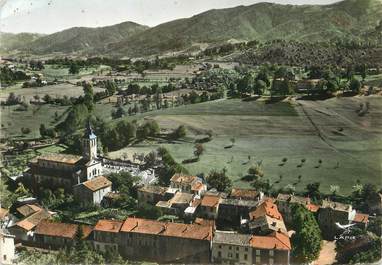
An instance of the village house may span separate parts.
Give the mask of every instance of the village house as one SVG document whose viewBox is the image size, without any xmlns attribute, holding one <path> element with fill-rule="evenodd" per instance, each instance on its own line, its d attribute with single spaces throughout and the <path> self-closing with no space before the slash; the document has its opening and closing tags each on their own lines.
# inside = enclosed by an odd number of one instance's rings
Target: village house
<svg viewBox="0 0 382 265">
<path fill-rule="evenodd" d="M 212 259 L 212 263 L 217 264 L 233 264 L 242 265 L 246 264 L 250 265 L 255 263 L 252 260 L 252 248 L 250 242 L 252 236 L 249 234 L 240 234 L 236 232 L 226 231 L 215 231 L 212 244 L 212 253 L 211 255 Z"/>
<path fill-rule="evenodd" d="M 156 207 L 160 208 L 164 213 L 178 216 L 183 217 L 184 215 L 185 210 L 190 206 L 191 206 L 195 196 L 194 194 L 190 193 L 176 192 L 178 193 L 175 193 L 174 197 L 167 201 L 159 201 L 156 205 Z"/>
<path fill-rule="evenodd" d="M 230 226 L 239 227 L 243 219 L 248 219 L 249 213 L 257 207 L 260 201 L 254 200 L 246 200 L 231 198 L 229 198 L 222 198 L 219 205 L 217 222 L 218 222 L 220 226 Z"/>
<path fill-rule="evenodd" d="M 314 213 L 318 212 L 319 208 L 319 206 L 312 203 L 309 197 L 302 197 L 294 195 L 288 194 L 283 194 L 279 193 L 277 197 L 276 202 L 278 209 L 282 215 L 286 224 L 288 225 L 292 224 L 293 220 L 292 209 L 294 205 L 301 205 L 308 209 L 310 211 Z"/>
<path fill-rule="evenodd" d="M 93 230 L 93 245 L 95 250 L 98 251 L 104 252 L 112 250 L 118 251 L 118 241 L 117 239 L 121 228 L 123 223 L 123 221 L 110 220 L 99 220 Z"/>
<path fill-rule="evenodd" d="M 306 93 L 310 91 L 315 89 L 320 82 L 322 82 L 322 80 L 320 79 L 301 79 L 303 80 L 298 80 L 296 86 L 296 92 L 299 93 Z"/>
<path fill-rule="evenodd" d="M 66 154 L 50 154 L 41 156 L 29 162 L 30 169 L 25 175 L 31 178 L 32 186 L 33 190 L 38 191 L 41 185 L 50 188 L 64 188 L 69 191 L 71 191 L 73 186 L 101 175 L 102 171 L 102 165 L 97 155 L 97 138 L 93 131 L 89 123 L 82 140 L 83 148 L 83 156 L 70 155 Z"/>
<path fill-rule="evenodd" d="M 248 227 L 250 232 L 260 235 L 266 235 L 270 234 L 275 231 L 280 232 L 286 234 L 288 233 L 283 220 L 283 217 L 278 210 L 277 205 L 273 203 L 272 199 L 267 199 L 259 205 L 255 210 L 249 213 L 249 220 Z"/>
<path fill-rule="evenodd" d="M 246 200 L 258 201 L 262 200 L 264 195 L 263 193 L 253 189 L 249 189 L 233 188 L 230 193 L 229 198 L 233 199 Z"/>
<path fill-rule="evenodd" d="M 112 186 L 112 182 L 107 179 L 107 178 L 103 176 L 99 176 L 94 178 L 74 186 L 73 189 L 74 197 L 82 206 L 91 205 L 100 205 L 102 200 L 107 193 L 111 192 Z"/>
<path fill-rule="evenodd" d="M 137 190 L 138 203 L 141 204 L 147 204 L 154 205 L 161 201 L 167 200 L 171 198 L 166 198 L 166 194 L 167 188 L 165 187 L 158 186 L 152 185 L 148 185 L 142 187 Z"/>
<path fill-rule="evenodd" d="M 41 209 L 41 210 L 32 214 L 27 217 L 20 220 L 13 221 L 9 224 L 8 229 L 11 234 L 15 236 L 15 242 L 18 243 L 20 242 L 27 245 L 31 243 L 31 241 L 35 227 L 43 220 L 49 219 L 52 215 L 52 213 L 45 209 Z"/>
<path fill-rule="evenodd" d="M 15 251 L 14 236 L 10 234 L 5 230 L 0 228 L 0 264 L 3 265 L 8 265 L 13 264 L 13 260 L 15 259 Z"/>
<path fill-rule="evenodd" d="M 0 229 L 7 226 L 7 224 L 9 220 L 9 210 L 5 209 L 0 207 Z"/>
<path fill-rule="evenodd" d="M 121 194 L 119 192 L 115 192 L 111 191 L 113 192 L 108 192 L 103 198 L 101 202 L 101 206 L 105 208 L 113 208 L 114 206 L 118 201 L 121 197 Z"/>
<path fill-rule="evenodd" d="M 135 218 L 127 218 L 123 224 L 120 231 L 120 238 L 119 247 L 120 253 L 124 258 L 134 260 L 150 261 L 160 263 L 206 263 L 210 262 L 210 249 L 213 233 L 213 227 L 209 225 L 185 224 L 165 222 Z"/>
<path fill-rule="evenodd" d="M 215 231 L 212 246 L 212 262 L 219 264 L 270 264 L 268 265 L 277 264 L 289 264 L 291 246 L 289 237 L 282 233 L 278 232 L 274 232 L 267 236 L 262 236 L 246 234 L 241 234 L 229 231 Z"/>
<path fill-rule="evenodd" d="M 82 228 L 82 239 L 86 239 L 92 231 L 92 227 L 86 225 L 82 225 L 80 229 L 79 225 L 73 224 L 62 223 L 54 222 L 43 220 L 37 226 L 34 232 L 34 246 L 41 248 L 47 249 L 56 250 L 66 247 L 70 247 L 75 243 L 75 239 L 78 232 Z"/>
<path fill-rule="evenodd" d="M 356 214 L 353 210 L 351 205 L 325 200 L 323 200 L 320 208 L 318 212 L 318 223 L 323 235 L 324 239 L 333 239 L 337 235 L 343 231 L 335 224 L 338 223 L 342 225 L 347 225 L 353 219 Z"/>
<path fill-rule="evenodd" d="M 221 198 L 219 194 L 206 194 L 202 199 L 200 206 L 200 209 L 198 215 L 199 217 L 207 219 L 212 219 L 216 220 L 218 216 L 218 212 L 220 203 L 221 202 Z"/>
<path fill-rule="evenodd" d="M 174 189 L 177 189 L 182 192 L 186 192 L 201 196 L 207 189 L 207 185 L 202 182 L 204 181 L 196 176 L 194 176 L 184 175 L 180 173 L 176 173 L 170 180 L 170 187 Z"/>
</svg>

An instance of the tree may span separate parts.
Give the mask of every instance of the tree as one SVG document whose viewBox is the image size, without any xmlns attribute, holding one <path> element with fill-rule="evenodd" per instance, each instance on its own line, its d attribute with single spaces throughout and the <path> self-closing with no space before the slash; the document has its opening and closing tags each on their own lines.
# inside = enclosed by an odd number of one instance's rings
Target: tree
<svg viewBox="0 0 382 265">
<path fill-rule="evenodd" d="M 187 133 L 186 129 L 184 125 L 181 125 L 173 131 L 171 135 L 171 138 L 176 139 L 184 138 L 185 137 Z"/>
<path fill-rule="evenodd" d="M 305 195 L 310 197 L 313 200 L 317 202 L 321 200 L 321 194 L 319 190 L 320 184 L 319 182 L 315 182 L 315 183 L 308 184 L 306 187 L 307 193 L 306 191 Z"/>
<path fill-rule="evenodd" d="M 83 84 L 84 98 L 84 103 L 87 107 L 90 113 L 94 108 L 94 94 L 93 87 L 90 83 L 86 82 Z"/>
<path fill-rule="evenodd" d="M 203 154 L 204 150 L 204 149 L 203 145 L 198 143 L 199 144 L 195 144 L 194 149 L 194 154 L 199 160 L 199 157 Z"/>
<path fill-rule="evenodd" d="M 224 169 L 220 171 L 212 170 L 209 174 L 206 179 L 209 186 L 209 187 L 217 189 L 220 192 L 228 191 L 231 187 L 232 186 L 232 182 L 230 178 L 226 175 L 226 169 Z"/>
<path fill-rule="evenodd" d="M 304 206 L 296 204 L 292 206 L 292 210 L 293 222 L 292 226 L 295 233 L 292 237 L 292 255 L 294 256 L 298 263 L 308 263 L 318 258 L 321 248 L 321 242 L 322 238 L 320 229 L 318 224 L 313 214 L 307 210 Z"/>
<path fill-rule="evenodd" d="M 76 64 L 78 63 L 72 62 L 70 65 L 69 70 L 69 74 L 76 75 L 74 74 L 79 74 L 80 69 L 78 65 Z"/>
<path fill-rule="evenodd" d="M 39 130 L 41 137 L 45 137 L 46 135 L 46 128 L 44 124 L 41 124 Z"/>
<path fill-rule="evenodd" d="M 358 93 L 361 87 L 361 84 L 359 80 L 355 78 L 352 78 L 349 85 L 350 90 L 356 93 Z"/>
</svg>

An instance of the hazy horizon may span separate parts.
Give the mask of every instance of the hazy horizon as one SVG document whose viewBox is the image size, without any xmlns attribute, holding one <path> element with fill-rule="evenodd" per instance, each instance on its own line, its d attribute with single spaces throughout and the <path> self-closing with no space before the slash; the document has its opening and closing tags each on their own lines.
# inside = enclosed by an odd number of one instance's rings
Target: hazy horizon
<svg viewBox="0 0 382 265">
<path fill-rule="evenodd" d="M 31 32 L 36 33 L 49 34 L 74 27 L 102 27 L 117 24 L 128 21 L 152 27 L 172 20 L 189 17 L 213 9 L 227 8 L 242 5 L 250 5 L 261 2 L 269 2 L 283 4 L 294 4 L 298 5 L 307 4 L 316 4 L 323 5 L 338 2 L 340 0 L 227 0 L 196 0 L 192 1 L 184 0 L 111 0 L 107 1 L 101 0 L 68 0 L 64 1 L 52 0 L 0 0 L 0 31 L 12 33 Z"/>
</svg>

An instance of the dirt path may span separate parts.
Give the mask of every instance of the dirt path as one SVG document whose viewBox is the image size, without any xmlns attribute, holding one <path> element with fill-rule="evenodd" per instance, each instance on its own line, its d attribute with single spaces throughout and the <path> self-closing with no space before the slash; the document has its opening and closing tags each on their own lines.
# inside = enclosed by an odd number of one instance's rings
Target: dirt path
<svg viewBox="0 0 382 265">
<path fill-rule="evenodd" d="M 323 245 L 318 259 L 313 262 L 312 265 L 329 265 L 335 263 L 336 261 L 335 256 L 336 258 L 336 253 L 335 249 L 336 245 L 335 246 L 335 241 L 323 241 Z"/>
</svg>

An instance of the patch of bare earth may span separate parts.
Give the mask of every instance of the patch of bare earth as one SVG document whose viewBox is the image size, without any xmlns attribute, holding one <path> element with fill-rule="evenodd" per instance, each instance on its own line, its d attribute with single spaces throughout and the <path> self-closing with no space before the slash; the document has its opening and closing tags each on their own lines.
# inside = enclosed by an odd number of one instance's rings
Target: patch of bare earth
<svg viewBox="0 0 382 265">
<path fill-rule="evenodd" d="M 323 245 L 318 259 L 313 262 L 313 265 L 327 265 L 334 264 L 336 261 L 335 256 L 336 258 L 336 253 L 335 249 L 336 245 L 335 246 L 335 241 L 325 241 L 324 239 L 323 244 Z"/>
</svg>

